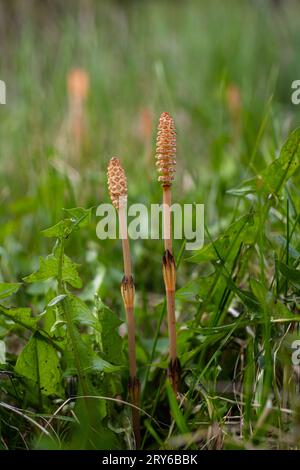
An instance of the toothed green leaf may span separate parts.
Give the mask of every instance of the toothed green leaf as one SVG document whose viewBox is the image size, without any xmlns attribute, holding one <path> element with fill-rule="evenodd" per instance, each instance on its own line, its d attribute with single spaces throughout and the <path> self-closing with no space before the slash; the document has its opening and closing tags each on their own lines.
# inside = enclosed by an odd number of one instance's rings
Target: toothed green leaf
<svg viewBox="0 0 300 470">
<path fill-rule="evenodd" d="M 18 291 L 21 285 L 21 283 L 0 283 L 0 299 L 3 299 L 10 296 Z"/>
<path fill-rule="evenodd" d="M 39 282 L 58 277 L 59 264 L 59 260 L 56 254 L 52 254 L 44 258 L 40 258 L 40 266 L 38 270 L 30 275 L 24 278 L 24 281 L 28 283 Z M 82 282 L 78 274 L 77 269 L 78 265 L 71 260 L 68 256 L 64 255 L 63 259 L 62 276 L 62 280 L 68 283 L 75 288 L 82 288 Z"/>
<path fill-rule="evenodd" d="M 57 352 L 50 343 L 48 343 L 37 331 L 31 338 L 24 348 L 17 361 L 15 368 L 15 372 L 20 375 L 33 382 L 40 390 L 42 394 L 49 395 L 58 395 L 61 391 L 61 371 L 59 363 L 59 358 Z"/>
</svg>

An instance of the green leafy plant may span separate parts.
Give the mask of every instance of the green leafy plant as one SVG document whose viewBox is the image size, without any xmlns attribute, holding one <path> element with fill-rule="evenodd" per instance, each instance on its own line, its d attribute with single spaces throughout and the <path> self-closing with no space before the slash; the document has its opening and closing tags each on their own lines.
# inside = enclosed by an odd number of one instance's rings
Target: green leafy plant
<svg viewBox="0 0 300 470">
<path fill-rule="evenodd" d="M 37 402 L 40 408 L 50 410 L 53 406 L 53 399 L 66 399 L 66 407 L 71 397 L 75 404 L 73 415 L 76 419 L 73 425 L 73 436 L 68 446 L 77 448 L 78 445 L 88 448 L 116 445 L 116 436 L 103 425 L 113 411 L 113 406 L 106 401 L 112 398 L 112 393 L 117 397 L 121 390 L 120 375 L 123 366 L 122 353 L 122 341 L 117 332 L 120 323 L 116 316 L 97 297 L 92 309 L 70 290 L 82 287 L 77 265 L 65 254 L 67 241 L 80 228 L 89 225 L 91 210 L 78 208 L 65 211 L 66 217 L 56 225 L 43 231 L 44 236 L 56 239 L 53 252 L 39 261 L 39 269 L 24 278 L 26 284 L 51 282 L 47 297 L 50 299 L 41 314 L 33 315 L 30 308 L 10 308 L 4 305 L 0 307 L 0 311 L 9 322 L 13 322 L 29 331 L 30 335 L 13 368 L 13 376 L 23 384 L 22 391 L 25 402 L 33 404 Z M 7 297 L 15 293 L 22 285 L 4 283 L 0 285 L 1 297 Z M 86 425 L 85 441 L 79 444 L 78 426 Z M 75 388 L 70 396 L 66 396 L 67 384 L 71 382 Z"/>
</svg>

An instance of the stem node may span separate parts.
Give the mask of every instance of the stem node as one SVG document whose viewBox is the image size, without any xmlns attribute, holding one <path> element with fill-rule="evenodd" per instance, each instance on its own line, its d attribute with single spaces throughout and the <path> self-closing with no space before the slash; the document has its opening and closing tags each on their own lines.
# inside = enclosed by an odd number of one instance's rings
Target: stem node
<svg viewBox="0 0 300 470">
<path fill-rule="evenodd" d="M 181 371 L 181 367 L 179 359 L 177 357 L 174 359 L 170 360 L 167 372 L 168 377 L 170 381 L 175 394 L 177 395 L 178 391 L 179 391 L 180 379 Z"/>
</svg>

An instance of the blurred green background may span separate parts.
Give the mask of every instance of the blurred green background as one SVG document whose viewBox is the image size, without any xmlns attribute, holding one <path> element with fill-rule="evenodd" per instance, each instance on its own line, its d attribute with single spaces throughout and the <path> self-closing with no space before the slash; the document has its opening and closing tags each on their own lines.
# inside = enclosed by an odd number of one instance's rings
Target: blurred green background
<svg viewBox="0 0 300 470">
<path fill-rule="evenodd" d="M 79 206 L 87 208 L 110 202 L 107 187 L 106 170 L 109 159 L 118 155 L 127 173 L 130 203 L 160 203 L 162 195 L 155 168 L 155 142 L 157 122 L 162 111 L 169 111 L 174 118 L 178 134 L 177 171 L 173 189 L 174 203 L 205 203 L 205 222 L 211 237 L 216 237 L 241 215 L 248 217 L 252 205 L 257 211 L 256 234 L 250 245 L 242 238 L 236 259 L 226 259 L 237 238 L 227 231 L 228 251 L 223 265 L 207 256 L 194 265 L 184 261 L 192 252 L 184 252 L 177 277 L 176 312 L 178 319 L 178 352 L 184 368 L 185 401 L 180 411 L 186 414 L 190 432 L 203 431 L 203 448 L 218 440 L 218 426 L 226 425 L 224 434 L 233 436 L 230 446 L 245 438 L 245 448 L 256 446 L 268 417 L 271 424 L 264 429 L 267 447 L 296 446 L 299 442 L 299 373 L 290 362 L 291 336 L 299 333 L 293 315 L 299 313 L 299 281 L 300 241 L 298 229 L 300 207 L 299 170 L 271 201 L 260 188 L 249 197 L 237 197 L 227 192 L 249 178 L 257 175 L 276 158 L 286 137 L 300 122 L 300 106 L 291 104 L 292 82 L 300 78 L 300 1 L 259 0 L 160 0 L 105 1 L 87 0 L 0 0 L 0 79 L 5 81 L 7 90 L 6 105 L 0 105 L 0 282 L 17 282 L 38 268 L 40 257 L 52 252 L 53 241 L 42 236 L 41 231 L 63 218 L 63 209 Z M 144 397 L 142 407 L 163 422 L 168 414 L 164 392 L 166 358 L 168 342 L 165 316 L 161 306 L 165 295 L 161 271 L 162 241 L 138 240 L 131 243 L 136 288 L 137 356 Z M 75 293 L 93 309 L 95 292 L 124 321 L 124 314 L 119 287 L 123 274 L 121 243 L 117 240 L 100 241 L 96 235 L 97 218 L 94 210 L 91 223 L 66 243 L 66 253 L 79 265 L 84 287 Z M 53 293 L 53 284 L 43 283 L 23 285 L 8 305 L 31 307 L 35 317 L 43 312 Z M 5 323 L 3 319 L 0 335 L 6 341 L 9 373 L 30 334 Z M 1 391 L 4 400 L 26 408 L 27 401 L 15 401 L 13 388 L 8 394 L 5 386 Z M 160 439 L 147 426 L 146 437 L 153 437 L 156 446 Z M 287 274 L 278 271 L 278 262 L 285 260 Z M 180 252 L 181 240 L 174 240 L 175 257 Z M 169 429 L 168 422 L 161 435 L 164 443 Z M 221 398 L 223 381 L 230 387 Z M 257 297 L 255 308 L 246 304 Z M 122 377 L 126 389 L 127 370 Z M 8 431 L 14 438 L 16 426 Z M 178 438 L 176 426 L 170 432 Z"/>
<path fill-rule="evenodd" d="M 175 1 L 50 1 L 26 0 L 0 3 L 0 34 L 1 40 L 0 77 L 7 85 L 7 104 L 1 106 L 0 137 L 1 146 L 0 187 L 0 215 L 1 277 L 8 281 L 21 278 L 37 266 L 37 256 L 49 251 L 50 245 L 38 232 L 61 219 L 63 207 L 94 206 L 109 201 L 106 183 L 106 166 L 110 157 L 116 155 L 121 158 L 127 173 L 129 189 L 129 202 L 160 202 L 161 193 L 154 174 L 155 131 L 160 113 L 167 110 L 174 116 L 178 133 L 178 168 L 173 196 L 175 201 L 205 203 L 205 218 L 212 234 L 220 232 L 243 208 L 243 202 L 235 212 L 236 200 L 225 192 L 243 179 L 256 173 L 271 161 L 289 130 L 299 123 L 300 108 L 291 103 L 291 82 L 300 78 L 298 46 L 300 39 L 299 17 L 300 5 L 297 1 Z M 119 241 L 98 241 L 95 230 L 97 221 L 95 217 L 89 231 L 68 248 L 84 266 L 87 281 L 95 276 L 95 268 L 109 271 L 100 294 L 110 297 L 110 288 L 119 280 L 122 267 Z M 89 79 L 88 95 L 84 105 L 85 138 L 77 153 L 65 125 L 71 113 L 67 87 L 67 76 L 74 67 L 84 69 Z M 160 266 L 161 244 L 141 240 L 134 243 L 134 262 L 138 273 L 137 287 L 162 292 L 160 276 L 153 276 L 154 265 L 147 262 L 153 258 Z"/>
</svg>

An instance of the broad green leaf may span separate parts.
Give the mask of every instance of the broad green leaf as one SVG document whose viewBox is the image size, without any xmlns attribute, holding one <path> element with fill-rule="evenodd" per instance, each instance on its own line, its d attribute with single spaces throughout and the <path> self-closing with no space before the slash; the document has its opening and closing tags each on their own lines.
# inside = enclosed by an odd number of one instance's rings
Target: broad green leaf
<svg viewBox="0 0 300 470">
<path fill-rule="evenodd" d="M 0 305 L 0 313 L 4 315 L 7 318 L 14 321 L 16 323 L 23 327 L 31 329 L 31 330 L 36 328 L 38 320 L 38 318 L 32 317 L 32 312 L 30 308 L 9 308 L 5 307 L 2 305 Z"/>
<path fill-rule="evenodd" d="M 56 224 L 42 231 L 42 234 L 46 237 L 53 237 L 61 239 L 64 238 L 68 238 L 72 232 L 82 227 L 87 226 L 90 222 L 92 209 L 76 208 L 70 209 L 63 209 L 67 217 Z"/>
<path fill-rule="evenodd" d="M 180 300 L 187 301 L 198 301 L 206 297 L 212 286 L 215 282 L 215 271 L 204 277 L 198 277 L 197 279 L 190 281 L 184 286 L 176 291 L 176 298 Z"/>
<path fill-rule="evenodd" d="M 299 166 L 300 158 L 300 128 L 297 128 L 289 135 L 281 150 L 279 158 L 275 160 L 264 170 L 262 176 L 264 191 L 277 195 L 284 184 L 293 174 Z"/>
<path fill-rule="evenodd" d="M 266 308 L 270 316 L 271 321 L 277 322 L 294 321 L 297 319 L 294 313 L 290 311 L 287 307 L 278 300 L 271 291 L 268 291 L 266 287 L 259 281 L 255 279 L 251 279 L 250 283 L 252 291 L 259 303 L 261 310 Z"/>
<path fill-rule="evenodd" d="M 272 298 L 272 293 L 267 290 L 263 284 L 255 279 L 251 279 L 250 282 L 251 289 L 254 295 L 257 299 L 259 301 L 260 305 L 264 307 L 268 304 Z"/>
<path fill-rule="evenodd" d="M 100 341 L 101 354 L 103 358 L 113 364 L 120 365 L 123 361 L 122 344 L 122 340 L 118 333 L 117 329 L 121 323 L 116 314 L 103 304 L 101 300 L 97 298 L 96 303 L 96 312 L 99 322 L 101 330 Z"/>
<path fill-rule="evenodd" d="M 44 322 L 43 325 L 43 329 L 49 333 L 52 337 L 52 335 L 60 341 L 64 340 L 66 336 L 66 329 L 62 328 L 66 323 L 62 313 L 63 311 L 61 305 L 63 301 L 67 296 L 67 294 L 63 294 L 56 297 L 49 302 L 45 309 L 43 313 L 42 312 Z"/>
<path fill-rule="evenodd" d="M 256 298 L 253 293 L 239 288 L 233 281 L 230 277 L 227 276 L 223 273 L 222 275 L 226 280 L 228 288 L 237 295 L 244 304 L 251 311 L 256 312 L 259 308 L 260 305 L 258 300 Z"/>
<path fill-rule="evenodd" d="M 93 313 L 89 309 L 81 299 L 69 294 L 65 300 L 65 306 L 72 320 L 72 325 L 69 325 L 68 318 L 62 318 L 67 323 L 67 346 L 65 350 L 65 358 L 68 365 L 68 370 L 78 374 L 78 365 L 80 361 L 81 371 L 85 373 L 102 372 L 110 373 L 119 370 L 122 359 L 122 340 L 115 330 L 120 325 L 120 321 L 108 308 L 103 305 L 101 301 L 97 302 L 98 311 Z M 79 325 L 85 325 L 95 329 L 94 336 L 83 334 L 79 329 Z M 99 351 L 95 351 L 95 342 L 98 347 Z"/>
<path fill-rule="evenodd" d="M 93 327 L 99 329 L 96 319 L 89 308 L 84 301 L 77 297 L 69 293 L 68 298 L 68 303 L 73 321 L 79 324 Z"/>
<path fill-rule="evenodd" d="M 72 223 L 74 227 L 80 227 L 78 228 L 84 227 L 89 225 L 91 218 L 92 208 L 87 209 L 79 207 L 75 208 L 67 209 L 64 209 L 64 211 L 69 218 Z"/>
<path fill-rule="evenodd" d="M 202 248 L 196 251 L 194 255 L 188 258 L 188 261 L 198 263 L 210 261 L 216 261 L 220 259 L 225 260 L 230 253 L 234 256 L 235 251 L 234 248 L 238 247 L 241 242 L 248 244 L 253 243 L 254 237 L 256 233 L 256 228 L 257 220 L 252 212 L 246 215 L 241 217 L 229 226 L 227 230 L 214 241 L 208 244 Z"/>
<path fill-rule="evenodd" d="M 18 291 L 21 285 L 21 283 L 0 283 L 0 299 L 3 299 L 10 296 Z"/>
<path fill-rule="evenodd" d="M 58 395 L 61 391 L 61 374 L 58 355 L 56 350 L 37 332 L 31 338 L 24 348 L 17 361 L 15 368 L 16 373 L 32 381 L 40 390 L 44 395 Z"/>
<path fill-rule="evenodd" d="M 274 301 L 273 304 L 271 321 L 275 322 L 296 321 L 300 322 L 300 316 L 295 314 L 287 308 L 287 306 L 278 301 Z"/>
<path fill-rule="evenodd" d="M 112 361 L 109 362 L 101 357 L 93 349 L 93 340 L 91 336 L 87 335 L 83 335 L 75 328 L 73 329 L 72 338 L 69 336 L 64 353 L 65 362 L 67 363 L 68 367 L 67 374 L 78 374 L 77 364 L 75 358 L 79 358 L 82 374 L 99 372 L 112 373 L 120 370 L 122 368 L 118 365 L 111 364 Z M 74 341 L 75 341 L 76 353 L 74 350 Z"/>
<path fill-rule="evenodd" d="M 65 318 L 63 306 L 60 305 L 65 299 L 67 303 L 66 307 L 67 307 L 72 319 L 72 322 L 77 326 L 89 326 L 99 331 L 100 327 L 96 318 L 91 311 L 84 301 L 77 297 L 71 294 L 64 294 L 54 297 L 48 304 L 46 308 L 46 312 L 55 307 L 54 310 L 56 314 L 56 319 L 52 325 L 50 332 L 52 333 L 57 330 L 57 328 L 67 323 L 67 319 Z"/>
<path fill-rule="evenodd" d="M 234 195 L 239 196 L 257 192 L 262 192 L 266 195 L 270 194 L 275 196 L 278 195 L 285 183 L 293 174 L 299 166 L 300 160 L 300 128 L 297 128 L 289 135 L 280 152 L 280 156 L 269 165 L 257 176 L 244 182 L 236 188 L 229 190 L 228 193 Z"/>
<path fill-rule="evenodd" d="M 184 286 L 176 291 L 176 297 L 177 299 L 195 301 L 195 299 L 199 292 L 199 286 L 201 281 L 200 279 L 198 280 L 193 280 L 189 282 Z"/>
<path fill-rule="evenodd" d="M 71 294 L 64 294 L 57 296 L 48 303 L 47 308 L 51 308 L 56 307 L 60 305 L 62 301 L 66 299 L 68 303 L 68 308 L 74 324 L 81 325 L 89 326 L 94 328 L 100 332 L 101 328 L 97 319 L 93 314 L 85 302 L 78 297 Z M 52 332 L 60 325 L 66 323 L 66 320 L 63 316 L 63 309 L 60 308 L 57 310 L 59 314 L 51 330 Z"/>
<path fill-rule="evenodd" d="M 300 287 L 300 270 L 288 266 L 284 263 L 279 261 L 278 262 L 279 269 L 282 275 L 290 282 L 298 287 Z"/>
<path fill-rule="evenodd" d="M 68 237 L 71 233 L 73 229 L 73 225 L 72 221 L 68 219 L 65 219 L 52 226 L 42 231 L 41 233 L 46 237 L 64 238 Z"/>
<path fill-rule="evenodd" d="M 30 275 L 23 279 L 28 283 L 38 282 L 47 280 L 51 278 L 56 278 L 57 280 L 58 274 L 59 264 L 59 260 L 56 253 L 47 256 L 46 258 L 40 258 L 40 266 L 38 270 Z M 82 288 L 82 282 L 78 274 L 77 269 L 78 265 L 73 262 L 68 256 L 64 255 L 63 259 L 62 276 L 62 280 L 68 283 L 75 288 Z"/>
</svg>

